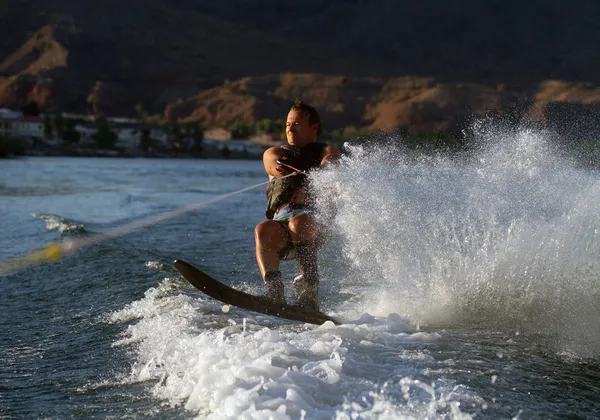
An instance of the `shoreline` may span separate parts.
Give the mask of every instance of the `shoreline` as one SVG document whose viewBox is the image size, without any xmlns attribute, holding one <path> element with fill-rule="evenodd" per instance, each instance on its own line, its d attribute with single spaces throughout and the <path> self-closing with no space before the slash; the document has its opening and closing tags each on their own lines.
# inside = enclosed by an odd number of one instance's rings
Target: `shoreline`
<svg viewBox="0 0 600 420">
<path fill-rule="evenodd" d="M 205 152 L 172 152 L 168 153 L 150 152 L 135 152 L 137 153 L 105 150 L 66 151 L 50 150 L 29 150 L 19 153 L 10 153 L 6 155 L 0 155 L 0 159 L 15 159 L 27 157 L 87 157 L 110 158 L 152 158 L 161 159 L 166 158 L 179 159 L 222 159 L 245 160 L 261 160 L 262 156 L 235 151 L 230 151 L 227 153 Z"/>
</svg>

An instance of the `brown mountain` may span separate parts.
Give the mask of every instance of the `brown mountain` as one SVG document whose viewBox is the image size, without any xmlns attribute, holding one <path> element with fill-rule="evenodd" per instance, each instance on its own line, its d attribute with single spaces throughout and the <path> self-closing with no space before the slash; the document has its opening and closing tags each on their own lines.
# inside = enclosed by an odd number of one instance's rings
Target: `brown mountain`
<svg viewBox="0 0 600 420">
<path fill-rule="evenodd" d="M 0 105 L 19 106 L 33 98 L 49 110 L 84 111 L 91 105 L 103 114 L 131 115 L 139 102 L 152 112 L 166 112 L 167 116 L 216 121 L 239 116 L 249 121 L 259 118 L 279 116 L 291 100 L 301 96 L 323 108 L 330 126 L 369 125 L 376 128 L 412 124 L 437 129 L 452 127 L 472 113 L 483 112 L 490 108 L 502 112 L 516 108 L 543 115 L 544 103 L 565 97 L 594 103 L 595 87 L 600 81 L 600 4 L 590 1 L 531 0 L 527 1 L 429 0 L 414 2 L 391 0 L 307 0 L 299 3 L 286 0 L 222 1 L 195 0 L 89 0 L 81 3 L 70 0 L 0 0 Z"/>
</svg>

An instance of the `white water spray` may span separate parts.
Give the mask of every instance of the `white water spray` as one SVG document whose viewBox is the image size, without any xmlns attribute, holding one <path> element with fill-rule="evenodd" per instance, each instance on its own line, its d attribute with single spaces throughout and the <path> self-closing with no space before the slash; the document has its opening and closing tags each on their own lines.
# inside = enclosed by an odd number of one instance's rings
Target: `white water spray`
<svg viewBox="0 0 600 420">
<path fill-rule="evenodd" d="M 544 333 L 557 341 L 562 349 L 582 354 L 600 351 L 600 240 L 599 231 L 600 173 L 576 168 L 553 152 L 549 133 L 527 129 L 507 130 L 482 125 L 473 130 L 479 149 L 469 160 L 425 157 L 416 159 L 389 147 L 371 148 L 353 146 L 338 171 L 329 171 L 314 179 L 319 195 L 319 205 L 325 209 L 333 201 L 335 213 L 325 211 L 328 222 L 333 224 L 339 259 L 347 262 L 350 267 L 340 281 L 342 291 L 359 297 L 349 301 L 355 311 L 383 315 L 395 312 L 418 322 L 452 326 L 472 326 Z"/>
</svg>

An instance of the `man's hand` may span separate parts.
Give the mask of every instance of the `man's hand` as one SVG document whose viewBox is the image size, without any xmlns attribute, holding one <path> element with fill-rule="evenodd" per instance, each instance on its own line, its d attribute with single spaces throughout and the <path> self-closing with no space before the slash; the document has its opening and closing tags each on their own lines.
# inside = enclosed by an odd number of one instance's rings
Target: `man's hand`
<svg viewBox="0 0 600 420">
<path fill-rule="evenodd" d="M 295 158 L 293 148 L 289 146 L 281 147 L 272 147 L 266 150 L 263 156 L 263 162 L 265 170 L 271 179 L 291 174 L 296 170 L 303 171 L 307 164 L 301 160 Z M 320 160 L 320 166 L 331 163 L 337 162 L 341 156 L 339 149 L 333 146 L 326 146 L 323 150 Z"/>
<path fill-rule="evenodd" d="M 294 172 L 299 173 L 304 172 L 299 168 L 300 164 L 293 159 L 286 156 L 282 156 L 276 161 L 279 166 L 275 169 L 283 175 L 287 175 Z"/>
<path fill-rule="evenodd" d="M 286 168 L 279 164 L 278 160 L 284 157 L 283 153 L 279 147 L 272 147 L 267 149 L 263 155 L 263 162 L 265 169 L 267 173 L 271 179 L 277 177 L 283 176 L 292 173 L 292 170 Z"/>
<path fill-rule="evenodd" d="M 276 170 L 280 175 L 284 176 L 289 175 L 295 171 L 293 171 L 283 166 L 278 166 L 277 165 Z"/>
</svg>

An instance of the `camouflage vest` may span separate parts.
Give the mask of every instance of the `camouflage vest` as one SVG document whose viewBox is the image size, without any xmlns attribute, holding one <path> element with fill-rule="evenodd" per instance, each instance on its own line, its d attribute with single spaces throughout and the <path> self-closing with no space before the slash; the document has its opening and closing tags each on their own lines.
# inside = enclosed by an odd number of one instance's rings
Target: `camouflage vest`
<svg viewBox="0 0 600 420">
<path fill-rule="evenodd" d="M 307 175 L 299 174 L 279 180 L 276 180 L 268 185 L 266 193 L 268 201 L 267 205 L 266 216 L 269 220 L 273 218 L 276 210 L 284 204 L 288 202 L 296 191 L 303 188 L 309 196 Z M 307 172 L 320 166 L 322 158 L 323 151 L 327 144 L 315 142 L 307 145 L 301 148 L 287 147 L 282 148 L 284 154 L 295 161 L 298 165 L 298 169 Z"/>
</svg>

